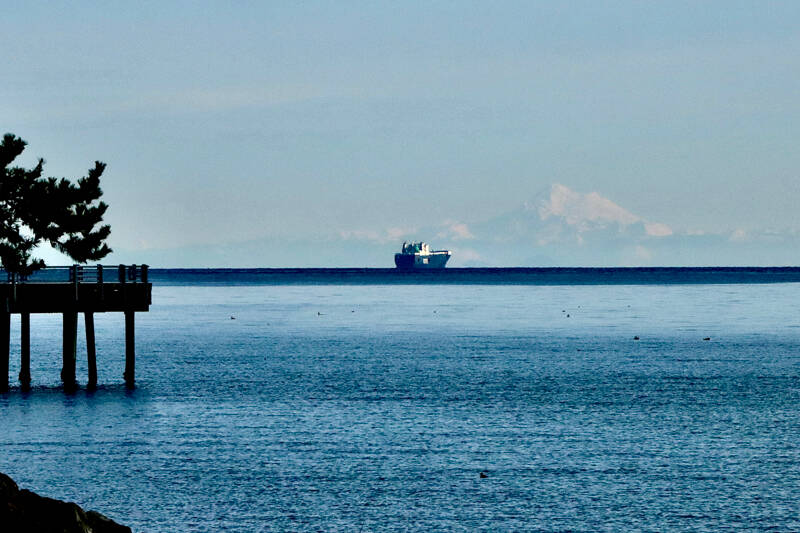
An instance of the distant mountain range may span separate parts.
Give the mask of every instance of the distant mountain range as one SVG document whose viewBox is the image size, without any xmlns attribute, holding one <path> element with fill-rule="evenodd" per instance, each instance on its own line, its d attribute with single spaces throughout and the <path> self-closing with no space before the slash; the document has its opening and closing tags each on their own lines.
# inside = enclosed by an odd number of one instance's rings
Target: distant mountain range
<svg viewBox="0 0 800 533">
<path fill-rule="evenodd" d="M 560 184 L 554 184 L 550 189 L 517 209 L 469 227 L 472 264 L 494 264 L 493 257 L 503 257 L 505 265 L 601 265 L 640 264 L 648 259 L 644 250 L 645 245 L 673 234 L 673 230 L 664 224 L 647 221 L 596 193 L 580 194 Z"/>
<path fill-rule="evenodd" d="M 411 231 L 400 229 L 357 229 L 301 240 L 269 239 L 220 245 L 164 250 L 119 251 L 113 259 L 120 262 L 147 262 L 155 266 L 328 267 L 393 267 L 393 256 L 404 240 L 424 240 L 437 249 L 447 248 L 454 252 L 449 266 L 627 266 L 800 265 L 800 236 L 795 232 L 772 232 L 746 233 L 739 230 L 724 234 L 680 233 L 665 224 L 638 216 L 597 193 L 581 194 L 561 184 L 553 184 L 550 188 L 516 209 L 481 222 L 447 220 L 437 225 Z"/>
</svg>

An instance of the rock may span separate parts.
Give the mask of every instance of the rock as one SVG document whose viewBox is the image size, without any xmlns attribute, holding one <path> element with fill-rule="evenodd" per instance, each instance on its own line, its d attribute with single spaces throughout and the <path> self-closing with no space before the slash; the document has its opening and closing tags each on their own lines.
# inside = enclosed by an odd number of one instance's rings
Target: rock
<svg viewBox="0 0 800 533">
<path fill-rule="evenodd" d="M 0 473 L 0 525 L 3 532 L 14 533 L 130 533 L 130 528 L 119 524 L 99 513 L 92 511 L 85 511 L 76 504 L 44 497 L 25 489 L 19 489 L 16 483 L 7 475 Z"/>
</svg>

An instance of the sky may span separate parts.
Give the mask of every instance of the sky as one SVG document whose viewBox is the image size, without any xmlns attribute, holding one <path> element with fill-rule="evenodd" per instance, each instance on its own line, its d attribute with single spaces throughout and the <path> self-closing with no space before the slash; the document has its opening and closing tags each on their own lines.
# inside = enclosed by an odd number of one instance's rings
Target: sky
<svg viewBox="0 0 800 533">
<path fill-rule="evenodd" d="M 30 145 L 18 162 L 27 166 L 44 156 L 47 175 L 79 177 L 98 159 L 109 164 L 102 182 L 115 261 L 152 263 L 159 266 L 382 266 L 376 254 L 359 260 L 358 246 L 380 246 L 388 262 L 404 238 L 436 239 L 430 228 L 486 225 L 543 196 L 557 183 L 580 194 L 597 193 L 640 219 L 668 226 L 675 236 L 718 235 L 731 242 L 744 235 L 794 235 L 800 231 L 800 149 L 800 2 L 790 1 L 672 1 L 470 2 L 442 2 L 163 2 L 8 2 L 0 22 L 0 129 L 22 136 Z M 783 237 L 758 252 L 759 263 L 800 264 Z M 738 263 L 734 249 L 727 254 L 689 257 L 691 264 Z M 502 265 L 512 260 L 483 253 L 478 239 L 469 247 L 485 264 Z M 554 252 L 547 259 L 560 265 L 570 257 L 581 264 L 596 262 Z M 621 256 L 601 260 L 613 266 L 632 262 Z M 521 241 L 514 245 L 535 248 L 537 242 Z"/>
</svg>

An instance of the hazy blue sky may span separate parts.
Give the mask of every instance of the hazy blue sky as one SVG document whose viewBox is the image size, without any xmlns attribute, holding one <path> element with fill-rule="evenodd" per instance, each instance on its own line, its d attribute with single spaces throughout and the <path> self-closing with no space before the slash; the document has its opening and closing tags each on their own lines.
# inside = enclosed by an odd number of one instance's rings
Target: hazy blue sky
<svg viewBox="0 0 800 533">
<path fill-rule="evenodd" d="M 446 220 L 478 223 L 515 208 L 556 182 L 582 192 L 596 191 L 639 216 L 668 225 L 677 232 L 800 231 L 800 149 L 800 2 L 738 1 L 592 2 L 200 2 L 7 2 L 0 21 L 0 128 L 29 140 L 26 164 L 43 155 L 49 174 L 79 176 L 98 158 L 109 164 L 104 181 L 114 248 L 128 252 L 269 238 L 303 238 L 375 229 L 427 227 Z"/>
</svg>

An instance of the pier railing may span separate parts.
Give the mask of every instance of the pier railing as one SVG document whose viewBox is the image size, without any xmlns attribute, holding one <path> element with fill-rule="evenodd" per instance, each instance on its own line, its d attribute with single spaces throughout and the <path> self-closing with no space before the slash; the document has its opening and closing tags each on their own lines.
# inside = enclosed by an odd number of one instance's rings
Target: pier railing
<svg viewBox="0 0 800 533">
<path fill-rule="evenodd" d="M 148 283 L 148 265 L 122 265 L 106 266 L 102 265 L 86 266 L 81 265 L 44 267 L 27 276 L 23 276 L 15 273 L 3 271 L 5 276 L 0 275 L 0 280 L 5 279 L 7 284 L 50 283 L 96 284 L 111 283 Z"/>
</svg>

